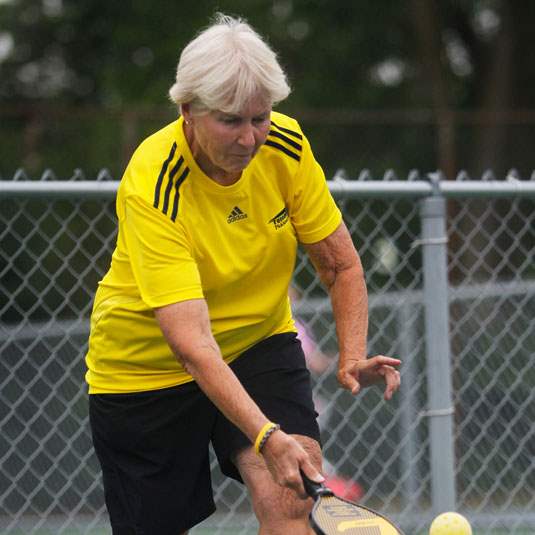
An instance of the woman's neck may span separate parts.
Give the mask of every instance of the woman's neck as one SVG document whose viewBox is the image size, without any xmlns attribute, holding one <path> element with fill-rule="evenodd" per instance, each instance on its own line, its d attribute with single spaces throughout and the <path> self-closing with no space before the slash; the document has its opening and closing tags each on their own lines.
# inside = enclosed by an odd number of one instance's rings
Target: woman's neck
<svg viewBox="0 0 535 535">
<path fill-rule="evenodd" d="M 212 180 L 222 186 L 229 186 L 237 182 L 241 176 L 241 172 L 234 173 L 230 173 L 215 165 L 213 163 L 204 152 L 200 146 L 196 141 L 194 131 L 191 125 L 190 125 L 185 122 L 183 124 L 183 128 L 186 140 L 190 148 L 192 155 L 200 169 Z"/>
</svg>

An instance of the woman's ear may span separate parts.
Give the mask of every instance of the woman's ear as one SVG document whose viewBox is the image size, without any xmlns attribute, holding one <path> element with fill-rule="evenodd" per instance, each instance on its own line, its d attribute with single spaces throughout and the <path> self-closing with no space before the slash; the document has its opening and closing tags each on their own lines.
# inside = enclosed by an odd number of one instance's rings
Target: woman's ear
<svg viewBox="0 0 535 535">
<path fill-rule="evenodd" d="M 191 121 L 191 110 L 190 105 L 191 104 L 187 103 L 186 104 L 182 104 L 181 109 L 181 113 L 184 119 L 185 123 L 189 125 Z"/>
</svg>

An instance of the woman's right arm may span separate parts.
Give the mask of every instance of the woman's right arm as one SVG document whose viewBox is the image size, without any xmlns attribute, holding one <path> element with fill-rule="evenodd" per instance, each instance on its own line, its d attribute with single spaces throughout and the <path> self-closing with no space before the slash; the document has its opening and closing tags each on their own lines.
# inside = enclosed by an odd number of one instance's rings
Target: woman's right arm
<svg viewBox="0 0 535 535">
<path fill-rule="evenodd" d="M 192 299 L 161 307 L 154 310 L 156 318 L 165 337 L 176 357 L 205 393 L 224 415 L 238 427 L 253 443 L 263 426 L 269 421 L 245 390 L 232 370 L 223 360 L 218 346 L 211 332 L 208 309 L 204 299 Z M 307 454 L 300 444 L 289 435 L 280 430 L 271 435 L 262 451 L 263 456 L 274 479 L 279 484 L 294 489 L 301 497 L 306 497 L 299 472 L 301 468 L 311 479 L 322 480 L 321 476 L 312 464 Z"/>
</svg>

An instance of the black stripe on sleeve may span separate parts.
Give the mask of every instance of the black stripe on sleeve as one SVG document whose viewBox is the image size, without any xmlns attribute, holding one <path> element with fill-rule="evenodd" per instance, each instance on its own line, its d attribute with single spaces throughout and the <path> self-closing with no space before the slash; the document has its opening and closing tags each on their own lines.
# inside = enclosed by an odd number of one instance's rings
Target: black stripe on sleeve
<svg viewBox="0 0 535 535">
<path fill-rule="evenodd" d="M 173 167 L 169 173 L 168 182 L 165 191 L 164 199 L 164 203 L 162 208 L 162 212 L 167 215 L 169 204 L 170 196 L 173 185 L 173 179 L 176 174 L 184 161 L 183 155 L 179 159 Z"/>
<path fill-rule="evenodd" d="M 163 178 L 167 172 L 167 169 L 174 156 L 177 146 L 175 141 L 172 146 L 169 154 L 167 158 L 164 162 L 160 171 L 157 181 L 155 191 L 154 201 L 153 206 L 158 209 L 161 187 L 163 182 Z"/>
<path fill-rule="evenodd" d="M 286 128 L 280 126 L 275 123 L 276 122 L 271 121 L 271 124 L 277 128 L 277 129 L 298 139 L 302 140 L 303 136 L 299 133 Z"/>
<path fill-rule="evenodd" d="M 268 146 L 272 147 L 281 151 L 290 157 L 299 162 L 300 160 L 300 155 L 297 154 L 291 151 L 284 146 L 276 142 L 272 141 L 268 139 L 269 140 L 266 140 L 264 144 Z"/>
<path fill-rule="evenodd" d="M 186 167 L 176 182 L 174 187 L 175 189 L 175 193 L 171 218 L 171 219 L 175 223 L 178 212 L 179 196 L 179 189 L 181 185 L 184 181 L 188 175 L 190 170 Z"/>
<path fill-rule="evenodd" d="M 302 151 L 302 145 L 293 140 L 286 136 L 274 130 L 270 130 L 268 135 L 282 140 L 289 145 L 296 149 L 300 151 Z"/>
</svg>

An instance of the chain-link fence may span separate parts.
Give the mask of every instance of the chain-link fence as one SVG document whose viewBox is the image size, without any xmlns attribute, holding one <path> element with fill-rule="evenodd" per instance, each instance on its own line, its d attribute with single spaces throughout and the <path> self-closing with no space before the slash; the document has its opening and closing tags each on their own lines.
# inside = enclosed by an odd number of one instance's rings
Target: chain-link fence
<svg viewBox="0 0 535 535">
<path fill-rule="evenodd" d="M 388 172 L 383 180 L 374 180 L 364 171 L 357 180 L 342 180 L 340 173 L 330 184 L 364 262 L 370 295 L 369 352 L 397 355 L 402 359 L 402 388 L 393 401 L 383 402 L 381 389 L 368 389 L 354 398 L 337 388 L 334 371 L 336 350 L 333 322 L 328 301 L 306 257 L 300 253 L 294 278 L 296 315 L 304 327 L 301 336 L 313 337 L 318 344 L 310 359 L 328 474 L 333 486 L 353 482 L 346 490 L 356 499 L 392 517 L 411 535 L 424 534 L 435 513 L 454 508 L 469 517 L 477 533 L 526 535 L 535 531 L 535 294 L 535 181 L 517 180 L 513 173 L 505 180 L 471 180 L 463 175 L 450 182 L 412 172 L 405 181 Z M 40 181 L 30 181 L 20 172 L 11 181 L 0 181 L 0 534 L 109 534 L 97 462 L 92 451 L 87 419 L 87 397 L 83 377 L 90 308 L 97 283 L 107 269 L 115 242 L 114 181 L 58 181 L 49 173 Z M 256 533 L 256 524 L 247 498 L 241 486 L 223 478 L 214 465 L 214 483 L 218 512 L 192 533 Z"/>
</svg>

